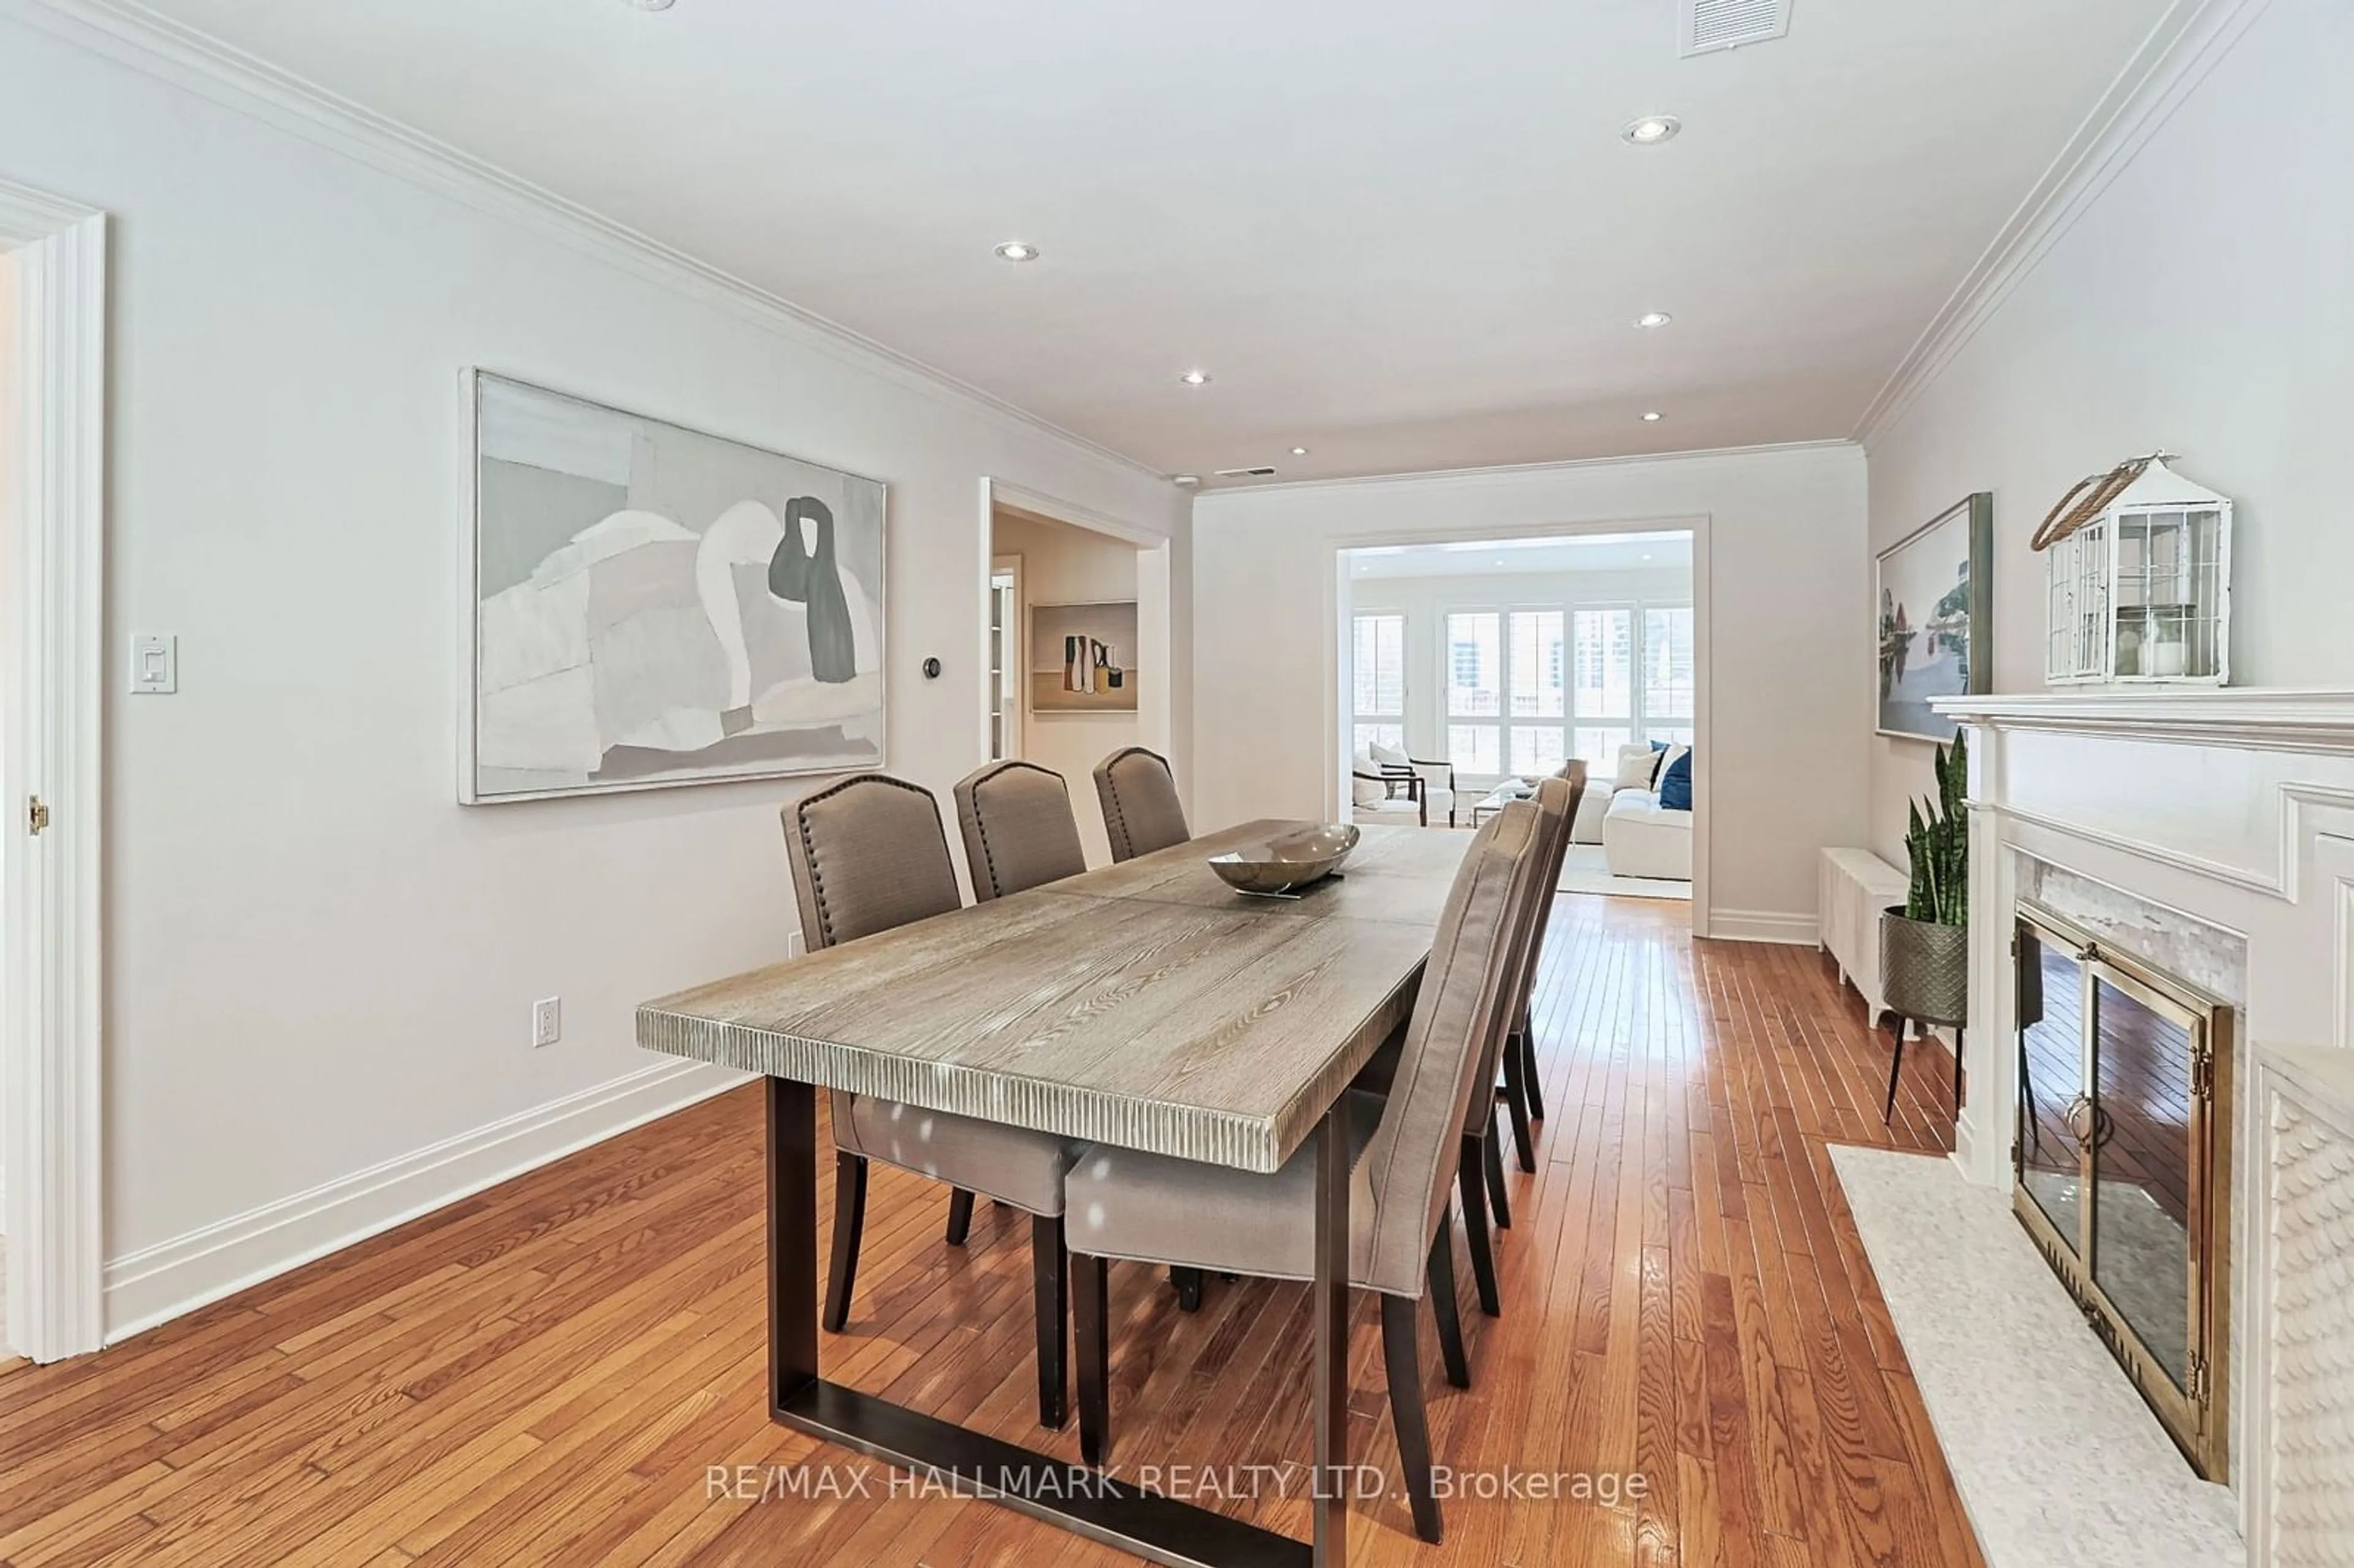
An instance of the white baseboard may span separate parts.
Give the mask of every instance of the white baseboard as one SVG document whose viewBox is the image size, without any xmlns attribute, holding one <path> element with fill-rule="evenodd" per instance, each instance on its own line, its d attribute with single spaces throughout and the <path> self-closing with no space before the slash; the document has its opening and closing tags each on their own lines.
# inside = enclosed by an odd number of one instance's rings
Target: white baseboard
<svg viewBox="0 0 2354 1568">
<path fill-rule="evenodd" d="M 748 1081 L 741 1075 L 686 1060 L 665 1061 L 106 1263 L 104 1273 L 105 1343 L 115 1342 L 577 1150 Z"/>
<path fill-rule="evenodd" d="M 1813 946 L 1819 945 L 1819 924 L 1816 915 L 1770 911 L 1715 908 L 1709 912 L 1707 936 L 1709 939 Z"/>
</svg>

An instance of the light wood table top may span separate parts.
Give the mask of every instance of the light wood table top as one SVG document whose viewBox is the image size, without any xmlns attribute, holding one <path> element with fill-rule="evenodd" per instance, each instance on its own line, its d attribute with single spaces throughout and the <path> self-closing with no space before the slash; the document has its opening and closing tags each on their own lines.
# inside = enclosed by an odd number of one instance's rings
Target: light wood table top
<svg viewBox="0 0 2354 1568">
<path fill-rule="evenodd" d="M 1274 1171 L 1309 1138 L 1319 1118 L 1409 1012 L 1442 905 L 1471 834 L 1440 829 L 1371 826 L 1341 876 L 1292 899 L 1239 895 L 1215 878 L 1205 858 L 1298 823 L 1259 821 L 1016 895 L 957 911 L 647 1003 L 637 1013 L 638 1044 L 658 1052 L 1066 1136 L 1261 1171 Z"/>
</svg>

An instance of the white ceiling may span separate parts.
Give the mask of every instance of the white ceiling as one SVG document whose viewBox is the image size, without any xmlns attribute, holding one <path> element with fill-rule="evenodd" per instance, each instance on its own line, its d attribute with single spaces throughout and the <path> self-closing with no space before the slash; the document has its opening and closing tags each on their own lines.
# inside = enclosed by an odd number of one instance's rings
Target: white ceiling
<svg viewBox="0 0 2354 1568">
<path fill-rule="evenodd" d="M 2172 0 L 1797 0 L 1787 39 L 1687 60 L 1674 53 L 1674 0 L 1032 0 L 1014 7 L 948 0 L 683 0 L 661 15 L 610 0 L 148 0 L 151 7 L 575 200 L 1161 471 L 1197 472 L 1267 461 L 1308 478 L 1843 437 Z M 1655 148 L 1624 144 L 1619 126 L 1655 111 L 1681 116 L 1681 137 Z M 1026 266 L 997 261 L 991 247 L 1017 236 L 1044 250 Z M 1629 323 L 1650 308 L 1674 313 L 1671 327 L 1640 334 Z M 1176 376 L 1197 364 L 1214 380 L 1190 390 Z"/>
<path fill-rule="evenodd" d="M 1647 534 L 1604 535 L 1357 548 L 1347 552 L 1351 573 L 1360 579 L 1426 578 L 1438 577 L 1526 576 L 1581 572 L 1690 569 L 1691 534 L 1679 531 Z"/>
</svg>

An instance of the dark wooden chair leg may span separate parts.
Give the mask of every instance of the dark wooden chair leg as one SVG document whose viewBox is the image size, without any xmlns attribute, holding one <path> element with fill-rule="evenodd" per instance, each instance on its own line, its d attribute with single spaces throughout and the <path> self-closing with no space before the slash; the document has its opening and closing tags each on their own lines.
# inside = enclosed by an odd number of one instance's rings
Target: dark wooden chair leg
<svg viewBox="0 0 2354 1568">
<path fill-rule="evenodd" d="M 1426 1269 L 1426 1284 L 1431 1297 L 1444 1364 L 1449 1384 L 1460 1390 L 1471 1387 L 1457 1298 L 1457 1287 L 1452 1252 L 1453 1214 L 1450 1207 L 1443 1215 L 1433 1242 Z"/>
<path fill-rule="evenodd" d="M 1463 1139 L 1458 1165 L 1458 1189 L 1464 1213 L 1465 1228 L 1478 1296 L 1484 1314 L 1492 1318 L 1501 1315 L 1493 1255 L 1488 1227 L 1487 1200 L 1482 1168 L 1483 1157 L 1480 1145 L 1486 1141 L 1467 1136 Z"/>
<path fill-rule="evenodd" d="M 862 1156 L 838 1150 L 835 1180 L 835 1214 L 827 1298 L 822 1322 L 828 1331 L 840 1332 L 845 1326 L 853 1294 L 855 1272 L 862 1240 L 868 1161 Z"/>
<path fill-rule="evenodd" d="M 1059 1430 L 1066 1421 L 1066 1380 L 1065 1360 L 1067 1319 L 1066 1270 L 1064 1223 L 1060 1216 L 1033 1215 L 1031 1235 L 1040 1418 L 1042 1427 Z"/>
<path fill-rule="evenodd" d="M 1081 1454 L 1084 1463 L 1100 1469 L 1108 1455 L 1108 1262 L 1102 1258 L 1071 1254 L 1069 1263 L 1074 1324 Z"/>
<path fill-rule="evenodd" d="M 949 1245 L 961 1246 L 967 1243 L 976 1195 L 970 1191 L 959 1188 L 952 1191 L 945 1237 Z"/>
<path fill-rule="evenodd" d="M 1481 1140 L 1490 1205 L 1497 1230 L 1510 1229 L 1512 1222 L 1508 1186 L 1501 1154 L 1501 1136 L 1492 1126 L 1489 1136 Z"/>
<path fill-rule="evenodd" d="M 1520 1169 L 1526 1173 L 1534 1173 L 1537 1168 L 1533 1154 L 1532 1137 L 1521 1054 L 1511 1042 L 1508 1040 L 1502 1057 L 1506 1106 L 1509 1113 Z"/>
<path fill-rule="evenodd" d="M 1202 1302 L 1204 1284 L 1204 1271 L 1197 1267 L 1172 1266 L 1169 1271 L 1169 1281 L 1177 1293 L 1180 1310 L 1190 1313 L 1197 1311 Z"/>
<path fill-rule="evenodd" d="M 1892 1063 L 1883 1116 L 1884 1124 L 1893 1121 L 1893 1110 L 1900 1076 L 1907 1022 L 1901 1017 L 1892 1015 L 1893 1026 L 1891 1030 L 1893 1044 Z"/>
<path fill-rule="evenodd" d="M 1416 1304 L 1413 1298 L 1384 1294 L 1381 1296 L 1384 1350 L 1393 1420 L 1416 1535 L 1426 1542 L 1437 1544 L 1442 1539 L 1441 1511 L 1435 1492 L 1430 1446 L 1418 1362 Z"/>
<path fill-rule="evenodd" d="M 1532 1021 L 1524 1015 L 1518 1042 L 1522 1055 L 1523 1085 L 1532 1121 L 1542 1122 L 1546 1117 L 1537 1058 L 1534 1049 Z"/>
</svg>

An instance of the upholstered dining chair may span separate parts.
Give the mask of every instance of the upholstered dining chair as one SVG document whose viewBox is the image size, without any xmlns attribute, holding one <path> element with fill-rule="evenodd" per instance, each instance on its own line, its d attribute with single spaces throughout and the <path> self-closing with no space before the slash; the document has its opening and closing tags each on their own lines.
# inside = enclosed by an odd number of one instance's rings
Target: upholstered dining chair
<svg viewBox="0 0 2354 1568">
<path fill-rule="evenodd" d="M 1169 763 L 1158 754 L 1141 747 L 1128 747 L 1109 756 L 1093 771 L 1113 861 L 1122 862 L 1190 840 L 1191 836 Z"/>
<path fill-rule="evenodd" d="M 960 780 L 952 789 L 976 901 L 986 902 L 1085 872 L 1087 866 L 1066 782 L 1060 774 L 1025 760 L 1003 760 L 986 765 Z"/>
<path fill-rule="evenodd" d="M 977 1191 L 1031 1214 L 1040 1423 L 1059 1428 L 1066 1420 L 1064 1183 L 1076 1149 L 1053 1136 L 838 1090 L 830 1096 L 831 1120 L 837 1147 L 836 1212 L 823 1326 L 837 1333 L 846 1325 L 862 1236 L 868 1161 L 876 1160 L 952 1185 L 948 1240 L 964 1243 Z M 781 814 L 804 939 L 813 951 L 960 908 L 962 901 L 936 800 L 919 786 L 877 773 L 852 777 L 785 807 Z"/>
<path fill-rule="evenodd" d="M 1567 796 L 1567 824 L 1553 844 L 1546 879 L 1547 895 L 1540 901 L 1519 1002 L 1502 1057 L 1503 1082 L 1497 1091 L 1511 1117 L 1519 1165 L 1524 1172 L 1535 1172 L 1532 1123 L 1545 1119 L 1540 1074 L 1533 1044 L 1533 997 L 1554 897 L 1586 782 L 1586 763 L 1573 758 L 1554 776 L 1540 785 L 1565 782 Z"/>
<path fill-rule="evenodd" d="M 1429 1542 L 1441 1539 L 1417 1345 L 1417 1301 L 1430 1295 L 1450 1383 L 1468 1386 L 1453 1292 L 1447 1165 L 1473 1097 L 1488 1093 L 1478 1074 L 1510 1020 L 1513 955 L 1538 872 L 1539 817 L 1535 806 L 1516 801 L 1482 826 L 1465 855 L 1438 921 L 1391 1094 L 1384 1102 L 1352 1093 L 1347 1101 L 1352 1137 L 1350 1283 L 1380 1295 L 1389 1397 L 1417 1534 Z M 1067 1181 L 1083 1457 L 1100 1467 L 1109 1450 L 1108 1259 L 1118 1258 L 1295 1280 L 1312 1278 L 1316 1150 L 1306 1147 L 1271 1176 L 1098 1145 L 1085 1152 Z"/>
<path fill-rule="evenodd" d="M 1557 777 L 1541 780 L 1530 800 L 1537 814 L 1536 842 L 1532 850 L 1532 890 L 1521 908 L 1508 964 L 1503 1020 L 1480 1066 L 1480 1083 L 1492 1092 L 1476 1094 L 1469 1105 L 1458 1155 L 1458 1188 L 1478 1297 L 1484 1315 L 1500 1317 L 1501 1309 L 1490 1222 L 1499 1229 L 1510 1228 L 1511 1214 L 1498 1126 L 1500 1105 L 1492 1089 L 1507 1049 L 1515 1004 L 1542 938 L 1542 916 L 1550 900 L 1550 877 L 1558 878 L 1555 847 L 1564 842 L 1574 821 L 1575 800 L 1566 782 Z"/>
</svg>

